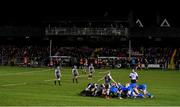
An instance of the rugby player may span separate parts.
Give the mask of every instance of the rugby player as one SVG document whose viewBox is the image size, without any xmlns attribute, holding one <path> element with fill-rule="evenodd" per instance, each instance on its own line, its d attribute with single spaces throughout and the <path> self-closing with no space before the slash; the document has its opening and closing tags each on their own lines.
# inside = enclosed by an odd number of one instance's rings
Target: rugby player
<svg viewBox="0 0 180 107">
<path fill-rule="evenodd" d="M 54 70 L 55 74 L 55 78 L 54 82 L 55 86 L 57 81 L 59 84 L 60 85 L 61 85 L 60 81 L 62 76 L 61 74 L 60 65 L 60 59 L 55 59 L 54 64 L 53 64 L 55 68 Z"/>
<path fill-rule="evenodd" d="M 78 67 L 74 65 L 74 66 L 72 70 L 73 82 L 73 84 L 75 79 L 77 84 L 78 82 L 78 78 L 79 74 L 77 68 Z"/>
</svg>

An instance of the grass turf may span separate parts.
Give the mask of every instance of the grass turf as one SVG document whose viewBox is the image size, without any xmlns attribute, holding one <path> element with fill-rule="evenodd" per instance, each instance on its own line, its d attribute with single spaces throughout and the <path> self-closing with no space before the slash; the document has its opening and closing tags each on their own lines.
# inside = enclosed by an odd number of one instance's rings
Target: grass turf
<svg viewBox="0 0 180 107">
<path fill-rule="evenodd" d="M 180 74 L 179 70 L 171 71 L 173 70 L 168 70 L 164 71 L 160 69 L 138 71 L 139 79 L 138 83 L 142 84 L 146 83 L 148 87 L 148 91 L 154 95 L 154 98 L 150 99 L 149 98 L 143 99 L 125 99 L 119 100 L 121 99 L 113 98 L 108 100 L 103 98 L 97 97 L 87 97 L 79 96 L 79 93 L 86 87 L 89 82 L 95 82 L 99 79 L 102 78 L 105 73 L 109 70 L 111 71 L 112 76 L 115 80 L 124 84 L 130 81 L 129 78 L 130 69 L 97 69 L 94 74 L 93 79 L 87 79 L 87 75 L 83 74 L 79 68 L 79 73 L 81 77 L 79 79 L 79 83 L 72 83 L 71 69 L 67 68 L 62 69 L 62 86 L 54 85 L 54 73 L 53 69 L 47 68 L 28 68 L 18 67 L 0 66 L 0 106 L 140 106 L 138 105 L 145 106 L 180 106 L 180 83 L 179 85 L 180 79 Z"/>
</svg>

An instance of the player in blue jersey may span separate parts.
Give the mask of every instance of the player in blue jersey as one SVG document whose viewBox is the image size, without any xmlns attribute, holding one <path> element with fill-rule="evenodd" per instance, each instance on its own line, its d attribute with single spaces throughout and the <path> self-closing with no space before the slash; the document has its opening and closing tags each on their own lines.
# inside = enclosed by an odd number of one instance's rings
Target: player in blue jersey
<svg viewBox="0 0 180 107">
<path fill-rule="evenodd" d="M 118 94 L 119 99 L 126 98 L 130 96 L 129 93 L 131 93 L 130 90 L 131 92 L 131 87 L 129 87 L 129 83 L 125 84 L 127 85 L 123 85 L 119 83 L 118 82 L 119 95 Z"/>
<path fill-rule="evenodd" d="M 118 95 L 118 90 L 119 92 L 117 84 L 112 83 L 110 86 L 110 96 L 113 97 L 117 97 Z"/>
<path fill-rule="evenodd" d="M 145 84 L 139 84 L 137 87 L 137 89 L 141 92 L 143 92 L 141 93 L 145 95 L 144 96 L 149 98 L 153 98 L 153 95 L 147 91 L 147 85 Z"/>
<path fill-rule="evenodd" d="M 125 86 L 119 83 L 118 82 L 119 91 L 118 96 L 120 99 L 125 98 L 137 98 L 138 97 L 143 98 L 144 97 L 143 94 L 142 94 L 137 91 L 136 92 L 136 87 L 134 87 L 129 83 L 128 82 Z"/>
</svg>

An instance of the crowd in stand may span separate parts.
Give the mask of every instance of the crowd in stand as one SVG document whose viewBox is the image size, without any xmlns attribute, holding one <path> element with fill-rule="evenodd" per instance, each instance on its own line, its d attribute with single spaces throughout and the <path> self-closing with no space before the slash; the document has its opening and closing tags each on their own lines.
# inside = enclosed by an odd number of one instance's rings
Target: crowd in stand
<svg viewBox="0 0 180 107">
<path fill-rule="evenodd" d="M 160 64 L 160 65 L 165 67 L 169 64 L 174 51 L 174 48 L 170 48 L 150 47 L 146 48 L 142 47 L 138 48 L 132 48 L 131 53 L 131 59 L 129 59 L 129 49 L 127 48 L 100 48 L 80 47 L 64 47 L 54 46 L 52 49 L 52 56 L 71 56 L 71 63 L 79 64 L 80 66 L 80 60 L 88 60 L 90 64 L 91 63 L 94 63 L 95 66 L 100 68 L 102 67 L 109 66 L 113 68 L 117 65 L 120 64 L 121 67 L 128 67 L 133 64 L 132 60 L 135 60 L 135 63 L 138 64 L 138 62 L 142 64 L 148 63 L 151 64 Z M 48 65 L 49 61 L 49 46 L 15 46 L 7 45 L 5 46 L 1 45 L 0 48 L 0 55 L 1 63 L 8 64 L 16 64 L 22 62 L 23 64 L 23 59 L 25 56 L 29 58 L 28 59 L 29 63 L 33 63 L 35 62 L 38 64 L 44 65 Z M 177 50 L 176 55 L 175 53 L 174 59 L 175 67 L 179 69 L 180 62 L 180 58 L 179 51 L 180 53 L 180 48 L 176 48 Z M 99 58 L 101 57 L 106 57 L 104 58 Z M 21 60 L 19 59 L 17 58 L 21 58 Z"/>
</svg>

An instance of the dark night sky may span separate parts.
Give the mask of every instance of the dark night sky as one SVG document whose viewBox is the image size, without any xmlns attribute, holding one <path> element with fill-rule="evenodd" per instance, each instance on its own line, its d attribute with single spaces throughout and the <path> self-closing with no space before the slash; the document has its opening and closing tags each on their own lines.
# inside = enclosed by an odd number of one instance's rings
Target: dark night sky
<svg viewBox="0 0 180 107">
<path fill-rule="evenodd" d="M 66 18 L 75 17 L 105 17 L 103 16 L 110 17 L 120 17 L 124 18 L 128 17 L 129 12 L 132 11 L 134 12 L 134 18 L 136 19 L 138 18 L 142 20 L 142 22 L 150 23 L 154 23 L 156 19 L 156 15 L 159 14 L 162 19 L 165 18 L 170 22 L 174 24 L 175 23 L 180 25 L 178 19 L 179 21 L 179 9 L 180 11 L 179 6 L 176 5 L 176 3 L 171 3 L 163 1 L 156 2 L 151 0 L 151 2 L 146 2 L 148 1 L 144 0 L 144 2 L 135 0 L 133 1 L 135 2 L 123 0 L 125 1 L 120 0 L 115 1 L 111 0 L 107 1 L 104 0 L 96 2 L 91 0 L 87 1 L 80 1 L 78 2 L 74 0 L 75 1 L 66 1 L 66 2 L 59 0 L 58 2 L 56 1 L 41 1 L 41 4 L 36 2 L 30 2 L 26 1 L 14 4 L 12 3 L 1 4 L 0 10 L 1 16 L 0 24 L 2 25 L 7 24 L 29 24 L 27 23 L 34 24 L 39 23 L 43 20 L 60 17 Z"/>
</svg>

